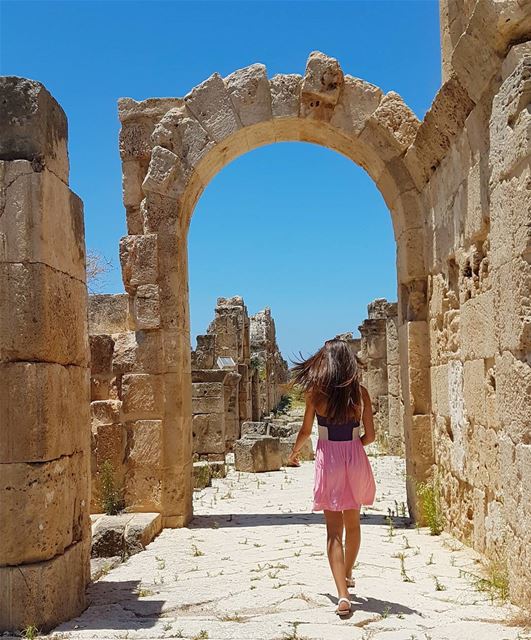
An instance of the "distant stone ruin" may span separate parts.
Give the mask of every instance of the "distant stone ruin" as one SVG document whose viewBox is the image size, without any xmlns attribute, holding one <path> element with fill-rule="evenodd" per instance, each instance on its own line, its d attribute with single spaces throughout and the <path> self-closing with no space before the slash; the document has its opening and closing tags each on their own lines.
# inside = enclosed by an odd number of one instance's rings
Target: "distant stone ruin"
<svg viewBox="0 0 531 640">
<path fill-rule="evenodd" d="M 197 348 L 191 354 L 192 372 L 192 424 L 193 450 L 198 459 L 215 460 L 224 460 L 227 452 L 232 451 L 235 441 L 240 438 L 242 423 L 252 420 L 259 420 L 277 406 L 281 399 L 282 387 L 287 382 L 288 368 L 280 353 L 276 340 L 275 325 L 269 309 L 250 317 L 242 298 L 238 296 L 230 298 L 219 298 L 215 310 L 215 317 L 205 335 L 197 336 Z"/>
</svg>

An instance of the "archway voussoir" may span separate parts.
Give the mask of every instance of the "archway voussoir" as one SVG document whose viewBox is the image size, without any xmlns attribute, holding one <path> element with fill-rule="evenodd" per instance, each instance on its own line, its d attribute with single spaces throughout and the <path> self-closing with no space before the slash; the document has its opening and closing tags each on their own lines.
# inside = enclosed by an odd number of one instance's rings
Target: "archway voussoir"
<svg viewBox="0 0 531 640">
<path fill-rule="evenodd" d="M 153 192 L 173 198 L 177 198 L 185 190 L 185 179 L 183 166 L 178 156 L 171 151 L 157 145 L 153 150 L 147 174 L 142 184 L 142 188 L 145 193 Z"/>
<path fill-rule="evenodd" d="M 362 80 L 349 75 L 345 75 L 343 87 L 340 97 L 330 121 L 331 126 L 339 129 L 349 136 L 358 136 L 363 129 L 368 119 L 373 113 L 381 102 L 384 93 L 376 86 Z"/>
<path fill-rule="evenodd" d="M 343 72 L 337 60 L 317 51 L 312 51 L 309 56 L 301 86 L 300 107 L 300 117 L 329 121 L 339 100 L 344 81 Z"/>
<path fill-rule="evenodd" d="M 272 114 L 273 118 L 294 118 L 298 117 L 300 108 L 300 96 L 302 81 L 302 76 L 299 74 L 276 74 L 269 81 L 270 87 Z"/>
<path fill-rule="evenodd" d="M 186 175 L 192 170 L 208 151 L 214 147 L 215 142 L 192 113 L 185 105 L 167 112 L 156 126 L 152 135 L 152 140 L 155 144 L 171 150 L 179 157 Z"/>
<path fill-rule="evenodd" d="M 218 73 L 214 73 L 206 80 L 195 88 L 184 97 L 185 102 L 190 111 L 203 127 L 216 142 L 220 142 L 240 129 L 241 123 L 235 110 L 227 87 L 223 79 Z"/>
<path fill-rule="evenodd" d="M 369 145 L 374 146 L 383 160 L 388 161 L 405 152 L 412 143 L 415 138 L 420 122 L 416 116 L 397 93 L 391 91 L 384 96 L 378 106 L 368 119 L 366 124 L 359 137 Z"/>
<path fill-rule="evenodd" d="M 271 96 L 269 82 L 265 65 L 257 63 L 236 71 L 227 76 L 224 80 L 236 112 L 242 125 L 248 126 L 272 119 Z"/>
</svg>

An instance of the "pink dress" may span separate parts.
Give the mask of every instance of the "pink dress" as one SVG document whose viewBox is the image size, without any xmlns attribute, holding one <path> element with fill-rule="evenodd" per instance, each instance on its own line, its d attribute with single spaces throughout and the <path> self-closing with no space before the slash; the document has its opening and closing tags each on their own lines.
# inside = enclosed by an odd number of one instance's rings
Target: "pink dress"
<svg viewBox="0 0 531 640">
<path fill-rule="evenodd" d="M 353 420 L 341 425 L 330 424 L 325 417 L 317 414 L 319 437 L 316 447 L 314 469 L 313 511 L 329 510 L 334 511 L 340 511 L 350 509 L 360 509 L 361 505 L 372 505 L 375 499 L 376 487 L 371 465 L 360 438 L 358 421 Z"/>
</svg>

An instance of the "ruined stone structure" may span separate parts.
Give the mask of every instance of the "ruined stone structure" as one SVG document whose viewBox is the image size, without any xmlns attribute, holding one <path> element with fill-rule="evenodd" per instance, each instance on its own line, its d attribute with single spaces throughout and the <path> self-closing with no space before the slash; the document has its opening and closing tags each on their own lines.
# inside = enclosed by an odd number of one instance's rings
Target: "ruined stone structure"
<svg viewBox="0 0 531 640">
<path fill-rule="evenodd" d="M 375 427 L 378 440 L 383 449 L 391 454 L 402 455 L 404 446 L 403 409 L 401 401 L 398 341 L 398 326 L 397 303 L 388 303 L 385 299 L 376 299 L 368 305 L 368 318 L 358 327 L 361 335 L 360 348 L 358 354 L 365 366 L 362 377 L 364 384 L 370 395 L 373 408 Z"/>
<path fill-rule="evenodd" d="M 255 416 L 257 420 L 278 405 L 281 395 L 280 385 L 286 381 L 287 367 L 280 354 L 275 336 L 274 323 L 269 308 L 249 318 L 246 307 L 241 297 L 218 298 L 214 319 L 209 326 L 206 335 L 197 336 L 197 349 L 191 353 L 192 379 L 192 423 L 193 451 L 198 457 L 211 460 L 224 460 L 225 453 L 232 450 L 234 443 L 240 436 L 241 425 Z M 261 332 L 256 340 L 257 326 Z M 228 358 L 232 364 L 222 361 Z M 255 340 L 251 343 L 251 334 Z"/>
<path fill-rule="evenodd" d="M 254 412 L 253 420 L 259 420 L 262 416 L 267 414 L 278 405 L 281 399 L 283 386 L 288 381 L 288 363 L 283 359 L 277 344 L 275 323 L 269 307 L 251 317 L 251 322 L 250 326 L 252 362 L 255 372 L 256 379 L 255 384 L 255 402 L 258 401 L 258 410 Z"/>
<path fill-rule="evenodd" d="M 192 516 L 192 393 L 187 264 L 187 231 L 197 200 L 213 176 L 237 156 L 264 144 L 294 140 L 316 143 L 338 151 L 365 169 L 374 180 L 389 208 L 397 244 L 398 340 L 409 512 L 419 516 L 414 483 L 435 470 L 440 480 L 447 529 L 489 556 L 507 562 L 511 597 L 522 604 L 531 601 L 530 408 L 531 401 L 530 318 L 531 115 L 529 110 L 531 66 L 529 3 L 512 0 L 441 0 L 441 20 L 444 81 L 422 123 L 397 95 L 345 74 L 337 61 L 316 51 L 309 56 L 304 75 L 280 74 L 268 79 L 264 65 L 255 64 L 224 77 L 216 73 L 181 98 L 119 101 L 120 143 L 128 234 L 119 245 L 127 302 L 109 302 L 113 331 L 107 328 L 106 312 L 95 314 L 113 344 L 98 387 L 107 412 L 116 394 L 121 405 L 119 419 L 133 439 L 135 508 L 161 512 L 164 526 L 183 526 Z M 37 607 L 36 622 L 44 628 L 80 609 L 86 573 L 84 510 L 89 498 L 83 469 L 88 456 L 89 428 L 80 417 L 88 407 L 87 334 L 84 324 L 85 294 L 79 201 L 67 191 L 66 124 L 59 108 L 39 84 L 11 78 L 2 80 L 2 141 L 3 179 L 0 255 L 2 270 L 0 325 L 2 368 L 35 378 L 14 387 L 37 390 L 22 397 L 50 418 L 43 436 L 41 415 L 37 440 L 26 413 L 2 413 L 2 437 L 15 438 L 20 451 L 3 445 L 2 522 L 7 540 L 22 529 L 16 518 L 32 519 L 27 538 L 9 549 L 0 566 L 2 626 L 21 625 L 30 606 Z M 47 492 L 46 482 L 65 483 L 41 528 L 27 510 Z M 28 586 L 44 577 L 50 587 L 41 606 L 29 597 Z M 41 194 L 21 203 L 16 189 L 28 180 Z M 71 388 L 66 412 L 54 410 L 66 396 L 53 396 L 57 389 Z M 31 475 L 48 467 L 51 474 L 26 484 Z M 46 225 L 61 214 L 51 241 Z M 17 161 L 27 162 L 20 178 L 14 179 Z M 38 222 L 30 228 L 23 219 L 35 214 Z M 42 372 L 63 382 L 48 385 Z M 16 567 L 27 565 L 24 584 Z M 74 427 L 56 430 L 62 419 Z M 17 495 L 24 496 L 24 510 L 17 506 Z M 77 412 L 67 418 L 71 401 Z M 98 346 L 110 350 L 110 340 Z"/>
<path fill-rule="evenodd" d="M 40 83 L 18 78 L 1 78 L 0 145 L 0 586 L 0 629 L 20 629 L 34 623 L 45 631 L 65 619 L 79 614 L 86 606 L 85 587 L 90 578 L 89 461 L 89 363 L 83 208 L 81 200 L 69 189 L 69 166 L 67 152 L 67 121 L 63 110 Z"/>
</svg>

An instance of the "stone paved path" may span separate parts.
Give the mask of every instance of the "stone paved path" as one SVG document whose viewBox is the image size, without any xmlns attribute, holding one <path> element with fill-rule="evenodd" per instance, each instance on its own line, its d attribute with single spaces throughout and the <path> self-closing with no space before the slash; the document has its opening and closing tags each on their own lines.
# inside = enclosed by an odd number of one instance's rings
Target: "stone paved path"
<svg viewBox="0 0 531 640">
<path fill-rule="evenodd" d="M 392 536 L 384 517 L 404 501 L 404 462 L 397 457 L 370 457 L 378 484 L 377 501 L 362 518 L 362 544 L 356 571 L 357 587 L 351 591 L 354 611 L 350 618 L 342 621 L 334 613 L 336 595 L 325 552 L 325 528 L 322 512 L 311 513 L 313 462 L 305 462 L 301 467 L 255 475 L 231 471 L 226 478 L 214 480 L 214 485 L 196 493 L 194 501 L 195 518 L 187 529 L 165 530 L 145 550 L 107 574 L 90 588 L 91 605 L 80 617 L 59 627 L 52 636 L 58 638 L 163 638 L 259 640 L 331 639 L 396 640 L 509 640 L 529 638 L 523 628 L 504 624 L 518 609 L 508 605 L 492 604 L 487 593 L 478 591 L 461 571 L 480 572 L 476 555 L 447 535 L 430 536 L 427 529 L 404 528 L 405 518 L 396 517 Z"/>
</svg>

